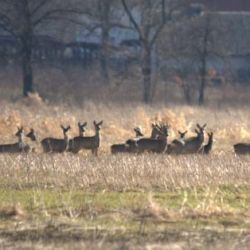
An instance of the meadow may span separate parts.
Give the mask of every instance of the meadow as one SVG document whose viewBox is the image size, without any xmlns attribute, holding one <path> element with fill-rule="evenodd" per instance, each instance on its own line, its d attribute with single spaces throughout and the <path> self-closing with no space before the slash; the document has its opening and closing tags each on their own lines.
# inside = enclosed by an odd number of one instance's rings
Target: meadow
<svg viewBox="0 0 250 250">
<path fill-rule="evenodd" d="M 205 107 L 189 106 L 182 103 L 166 102 L 157 102 L 150 106 L 146 106 L 134 100 L 132 92 L 130 102 L 106 100 L 113 90 L 107 90 L 102 96 L 98 95 L 98 104 L 89 91 L 88 99 L 74 101 L 74 98 L 65 100 L 59 97 L 43 101 L 38 95 L 33 95 L 26 99 L 14 98 L 9 94 L 11 89 L 3 86 L 1 94 L 0 133 L 1 143 L 16 142 L 14 135 L 18 126 L 24 126 L 26 133 L 31 128 L 35 129 L 39 141 L 31 144 L 27 137 L 25 141 L 35 148 L 35 152 L 22 155 L 0 155 L 0 247 L 6 249 L 129 249 L 250 249 L 250 156 L 235 156 L 232 145 L 236 142 L 250 142 L 250 121 L 249 102 L 233 102 L 223 103 L 217 98 L 225 92 L 216 95 L 217 101 L 212 100 Z M 150 134 L 151 122 L 165 122 L 171 126 L 169 140 L 175 139 L 178 130 L 188 130 L 188 137 L 193 135 L 196 123 L 207 123 L 207 131 L 214 131 L 215 142 L 212 152 L 209 156 L 200 155 L 170 156 L 162 154 L 125 155 L 111 155 L 110 146 L 114 143 L 121 143 L 134 136 L 133 128 L 139 126 L 146 136 Z M 59 154 L 43 154 L 39 142 L 43 138 L 49 136 L 62 137 L 61 125 L 71 125 L 70 138 L 78 134 L 77 121 L 88 122 L 86 135 L 94 134 L 92 120 L 105 121 L 101 130 L 101 145 L 98 157 L 94 157 L 87 150 L 75 155 L 69 153 Z M 244 89 L 241 93 L 242 100 L 246 100 L 249 95 Z"/>
</svg>

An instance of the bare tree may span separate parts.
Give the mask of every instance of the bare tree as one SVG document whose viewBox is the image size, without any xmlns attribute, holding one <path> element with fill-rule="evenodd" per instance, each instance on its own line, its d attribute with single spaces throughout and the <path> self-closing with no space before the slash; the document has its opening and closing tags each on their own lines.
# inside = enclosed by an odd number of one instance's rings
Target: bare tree
<svg viewBox="0 0 250 250">
<path fill-rule="evenodd" d="M 152 55 L 156 42 L 164 28 L 166 24 L 171 22 L 179 15 L 176 13 L 181 13 L 181 7 L 182 9 L 187 1 L 171 0 L 139 0 L 137 1 L 121 0 L 124 9 L 129 19 L 138 35 L 141 44 L 142 50 L 142 54 L 141 69 L 143 77 L 143 83 L 144 87 L 143 94 L 143 100 L 146 104 L 152 102 Z"/>
<path fill-rule="evenodd" d="M 186 54 L 189 58 L 192 63 L 197 69 L 199 82 L 198 87 L 198 104 L 203 105 L 205 101 L 205 92 L 207 87 L 208 79 L 209 61 L 213 55 L 218 58 L 223 56 L 223 52 L 218 50 L 218 41 L 220 36 L 218 35 L 219 31 L 219 26 L 218 22 L 214 18 L 212 14 L 207 13 L 202 16 L 197 17 L 190 21 L 187 28 L 187 32 L 185 36 L 188 42 L 188 46 L 186 48 L 187 52 Z"/>
<path fill-rule="evenodd" d="M 112 45 L 111 47 L 110 42 L 110 34 L 113 28 L 129 28 L 121 22 L 121 18 L 119 8 L 117 1 L 113 0 L 92 0 L 90 1 L 86 1 L 82 3 L 83 9 L 83 14 L 87 17 L 83 27 L 87 30 L 87 35 L 91 35 L 91 34 L 95 33 L 100 37 L 101 49 L 100 60 L 101 72 L 104 80 L 108 85 L 110 76 L 109 72 L 108 59 Z"/>
<path fill-rule="evenodd" d="M 198 101 L 199 105 L 203 105 L 205 100 L 205 93 L 209 77 L 209 67 L 212 67 L 211 60 L 213 57 L 215 61 L 223 58 L 223 52 L 221 48 L 220 41 L 221 36 L 219 34 L 223 29 L 220 25 L 219 21 L 212 13 L 204 13 L 204 15 L 196 16 L 193 18 L 187 19 L 177 24 L 166 34 L 168 37 L 167 41 L 160 41 L 162 48 L 165 52 L 165 58 L 172 58 L 177 66 L 174 68 L 175 74 L 179 76 L 183 80 L 188 78 L 190 76 L 196 75 L 198 80 L 198 84 L 193 84 L 186 80 L 183 86 L 184 94 L 188 103 L 191 97 L 190 93 L 194 88 L 198 94 Z"/>
<path fill-rule="evenodd" d="M 55 0 L 0 0 L 0 29 L 16 38 L 20 45 L 20 54 L 22 70 L 23 82 L 23 95 L 28 96 L 30 92 L 34 92 L 33 74 L 32 53 L 33 38 L 37 34 L 43 29 L 48 25 L 61 20 L 74 13 L 77 13 L 76 9 L 71 8 L 69 3 L 65 3 L 65 1 Z"/>
</svg>

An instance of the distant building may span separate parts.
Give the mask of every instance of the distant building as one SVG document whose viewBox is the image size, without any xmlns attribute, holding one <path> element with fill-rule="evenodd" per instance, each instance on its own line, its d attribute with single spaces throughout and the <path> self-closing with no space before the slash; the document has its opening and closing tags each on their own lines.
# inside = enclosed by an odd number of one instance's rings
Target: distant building
<svg viewBox="0 0 250 250">
<path fill-rule="evenodd" d="M 203 8 L 204 11 L 217 12 L 250 12 L 250 1 L 248 0 L 192 0 L 192 1 L 191 5 L 195 7 L 195 6 L 199 6 Z"/>
</svg>

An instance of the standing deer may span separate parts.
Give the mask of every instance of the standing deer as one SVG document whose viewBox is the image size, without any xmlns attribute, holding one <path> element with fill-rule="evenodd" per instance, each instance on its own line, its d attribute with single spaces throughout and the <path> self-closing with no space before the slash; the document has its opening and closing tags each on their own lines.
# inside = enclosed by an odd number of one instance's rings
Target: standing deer
<svg viewBox="0 0 250 250">
<path fill-rule="evenodd" d="M 130 153 L 132 151 L 130 146 L 126 143 L 122 143 L 124 144 L 115 144 L 111 146 L 111 152 L 112 154 L 121 153 Z M 135 135 L 135 139 L 131 139 L 131 141 L 133 140 L 135 141 L 144 136 L 139 127 L 135 127 L 137 128 L 134 128 Z"/>
<path fill-rule="evenodd" d="M 69 145 L 69 141 L 67 133 L 67 132 L 72 128 L 69 126 L 66 128 L 61 125 L 61 129 L 63 130 L 64 139 L 59 139 L 50 137 L 48 138 L 44 138 L 41 142 L 41 143 L 44 153 L 62 153 L 66 151 L 68 149 Z"/>
<path fill-rule="evenodd" d="M 79 122 L 78 122 L 79 136 L 79 137 L 83 137 L 85 132 L 85 127 L 87 126 L 87 122 L 86 122 L 82 124 Z"/>
<path fill-rule="evenodd" d="M 37 140 L 34 129 L 32 128 L 31 127 L 30 132 L 25 136 L 28 138 L 33 142 L 36 142 Z M 34 147 L 33 147 L 29 150 L 34 153 L 35 151 L 36 153 L 36 148 Z"/>
<path fill-rule="evenodd" d="M 158 132 L 157 138 L 142 138 L 136 141 L 130 140 L 127 141 L 127 143 L 130 147 L 135 149 L 134 153 L 142 153 L 146 152 L 157 153 L 162 153 L 166 151 L 167 149 L 167 141 L 169 125 L 161 125 L 156 129 L 158 129 L 157 134 Z"/>
<path fill-rule="evenodd" d="M 240 143 L 236 144 L 232 147 L 234 147 L 234 150 L 236 154 L 241 155 L 250 154 L 250 144 L 248 143 Z"/>
<path fill-rule="evenodd" d="M 100 145 L 100 132 L 101 126 L 103 123 L 103 121 L 102 121 L 98 123 L 95 121 L 93 122 L 95 129 L 95 135 L 93 136 L 85 137 L 79 137 L 74 140 L 74 143 L 72 143 L 72 147 L 70 148 L 71 152 L 76 153 L 84 149 L 91 150 L 93 154 L 97 156 L 98 154 L 98 149 Z"/>
<path fill-rule="evenodd" d="M 78 142 L 82 138 L 84 137 L 85 129 L 86 125 L 87 127 L 87 122 L 86 122 L 82 124 L 79 121 L 78 124 L 79 136 L 72 138 L 74 139 L 69 140 L 69 146 L 68 151 L 74 153 L 78 153 L 78 151 L 76 151 L 77 147 L 75 146 Z"/>
<path fill-rule="evenodd" d="M 181 154 L 184 148 L 185 144 L 185 137 L 188 131 L 183 132 L 179 131 L 178 130 L 179 137 L 178 139 L 174 139 L 171 143 L 171 144 L 168 145 L 167 153 L 170 154 Z"/>
<path fill-rule="evenodd" d="M 208 143 L 206 145 L 202 146 L 202 147 L 199 152 L 203 154 L 209 154 L 211 152 L 213 144 L 213 135 L 214 135 L 212 131 L 211 133 L 207 133 L 208 135 Z"/>
<path fill-rule="evenodd" d="M 185 140 L 185 144 L 183 149 L 182 152 L 186 154 L 198 153 L 201 148 L 204 141 L 204 133 L 205 127 L 208 125 L 204 124 L 205 125 L 201 126 L 198 124 L 196 125 L 198 129 L 199 130 L 195 129 L 197 136 L 189 138 Z"/>
<path fill-rule="evenodd" d="M 153 139 L 157 139 L 157 138 L 159 134 L 160 129 L 161 131 L 161 125 L 160 125 L 156 123 L 152 123 L 151 126 L 152 127 L 151 134 L 150 138 Z"/>
<path fill-rule="evenodd" d="M 18 126 L 18 130 L 15 136 L 18 137 L 18 142 L 13 144 L 4 144 L 0 145 L 0 153 L 17 153 L 26 152 L 26 153 L 30 151 L 30 149 L 29 145 L 24 144 L 23 141 L 23 127 L 19 128 Z"/>
</svg>

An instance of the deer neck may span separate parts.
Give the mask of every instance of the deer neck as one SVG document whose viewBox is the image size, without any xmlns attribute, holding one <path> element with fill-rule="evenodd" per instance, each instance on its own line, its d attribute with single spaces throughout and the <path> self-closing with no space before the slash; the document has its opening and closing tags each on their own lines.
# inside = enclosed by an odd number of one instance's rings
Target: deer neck
<svg viewBox="0 0 250 250">
<path fill-rule="evenodd" d="M 204 140 L 204 133 L 202 132 L 203 133 L 199 133 L 197 137 L 199 140 L 203 142 Z"/>
<path fill-rule="evenodd" d="M 18 143 L 21 144 L 23 143 L 23 137 L 21 133 L 18 137 Z"/>
<path fill-rule="evenodd" d="M 83 131 L 79 128 L 79 137 L 83 137 L 84 135 Z"/>
<path fill-rule="evenodd" d="M 213 142 L 213 138 L 209 138 L 208 145 L 212 146 Z"/>
<path fill-rule="evenodd" d="M 69 140 L 67 134 L 64 134 L 64 139 L 67 144 Z"/>
</svg>

